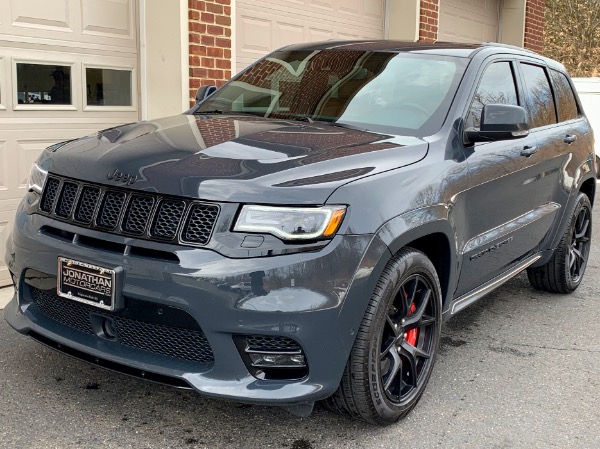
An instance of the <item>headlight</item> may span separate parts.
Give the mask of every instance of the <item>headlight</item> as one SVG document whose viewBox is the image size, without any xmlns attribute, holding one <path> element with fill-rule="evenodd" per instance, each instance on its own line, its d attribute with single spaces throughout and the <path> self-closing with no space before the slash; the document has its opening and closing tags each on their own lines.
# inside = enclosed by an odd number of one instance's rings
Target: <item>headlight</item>
<svg viewBox="0 0 600 449">
<path fill-rule="evenodd" d="M 48 172 L 39 167 L 35 162 L 32 166 L 28 182 L 28 191 L 34 191 L 41 194 Z"/>
<path fill-rule="evenodd" d="M 311 240 L 332 237 L 339 228 L 346 210 L 346 206 L 298 207 L 299 208 L 246 205 L 242 209 L 234 227 L 234 231 L 262 233 L 272 234 L 284 240 Z"/>
</svg>

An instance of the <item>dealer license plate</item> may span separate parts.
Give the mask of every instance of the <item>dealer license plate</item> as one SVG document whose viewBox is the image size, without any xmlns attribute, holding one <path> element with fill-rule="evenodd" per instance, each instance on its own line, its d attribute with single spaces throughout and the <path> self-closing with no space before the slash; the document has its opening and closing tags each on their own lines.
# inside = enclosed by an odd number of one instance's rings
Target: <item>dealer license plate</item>
<svg viewBox="0 0 600 449">
<path fill-rule="evenodd" d="M 115 301 L 115 270 L 86 263 L 62 257 L 58 257 L 57 293 L 60 296 L 91 305 L 107 310 L 113 310 Z"/>
</svg>

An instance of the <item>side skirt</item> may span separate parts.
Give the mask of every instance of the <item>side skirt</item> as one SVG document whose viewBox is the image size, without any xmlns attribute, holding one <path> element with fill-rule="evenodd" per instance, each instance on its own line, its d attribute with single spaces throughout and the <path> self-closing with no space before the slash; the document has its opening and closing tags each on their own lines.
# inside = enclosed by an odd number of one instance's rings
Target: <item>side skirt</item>
<svg viewBox="0 0 600 449">
<path fill-rule="evenodd" d="M 536 254 L 521 262 L 517 265 L 493 279 L 492 279 L 481 286 L 457 298 L 453 301 L 450 314 L 453 315 L 477 301 L 518 274 L 541 258 L 541 254 Z"/>
</svg>

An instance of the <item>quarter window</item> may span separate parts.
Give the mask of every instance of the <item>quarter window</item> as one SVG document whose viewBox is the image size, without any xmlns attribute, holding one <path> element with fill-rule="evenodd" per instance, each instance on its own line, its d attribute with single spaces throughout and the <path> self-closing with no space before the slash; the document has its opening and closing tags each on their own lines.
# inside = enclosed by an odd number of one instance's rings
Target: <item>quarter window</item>
<svg viewBox="0 0 600 449">
<path fill-rule="evenodd" d="M 466 128 L 480 128 L 481 113 L 485 105 L 490 104 L 503 104 L 518 105 L 518 98 L 511 66 L 510 62 L 496 62 L 487 67 L 482 77 L 470 108 L 466 123 Z"/>
<path fill-rule="evenodd" d="M 577 104 L 570 83 L 565 75 L 555 70 L 550 70 L 551 76 L 555 90 L 556 100 L 558 111 L 558 117 L 561 122 L 577 118 L 579 115 Z"/>
<path fill-rule="evenodd" d="M 550 85 L 545 71 L 543 67 L 521 63 L 527 94 L 526 108 L 529 115 L 529 126 L 531 129 L 556 123 L 556 113 Z"/>
</svg>

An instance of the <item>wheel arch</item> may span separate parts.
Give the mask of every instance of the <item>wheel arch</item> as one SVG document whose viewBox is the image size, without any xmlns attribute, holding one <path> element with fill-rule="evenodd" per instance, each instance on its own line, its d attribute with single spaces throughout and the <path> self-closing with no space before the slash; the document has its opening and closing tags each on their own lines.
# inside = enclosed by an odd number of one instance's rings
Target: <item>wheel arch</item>
<svg viewBox="0 0 600 449">
<path fill-rule="evenodd" d="M 582 183 L 579 189 L 579 191 L 587 195 L 593 207 L 594 203 L 596 186 L 596 178 L 592 177 L 590 177 L 585 180 Z"/>
<path fill-rule="evenodd" d="M 452 225 L 444 216 L 438 216 L 438 218 L 412 227 L 406 227 L 406 220 L 399 217 L 385 224 L 377 235 L 388 247 L 391 254 L 390 258 L 403 248 L 410 247 L 421 251 L 430 259 L 436 270 L 442 290 L 442 311 L 446 310 L 452 299 L 453 285 L 455 285 L 458 268 L 456 244 L 456 240 Z M 444 206 L 443 210 L 448 211 Z"/>
</svg>

